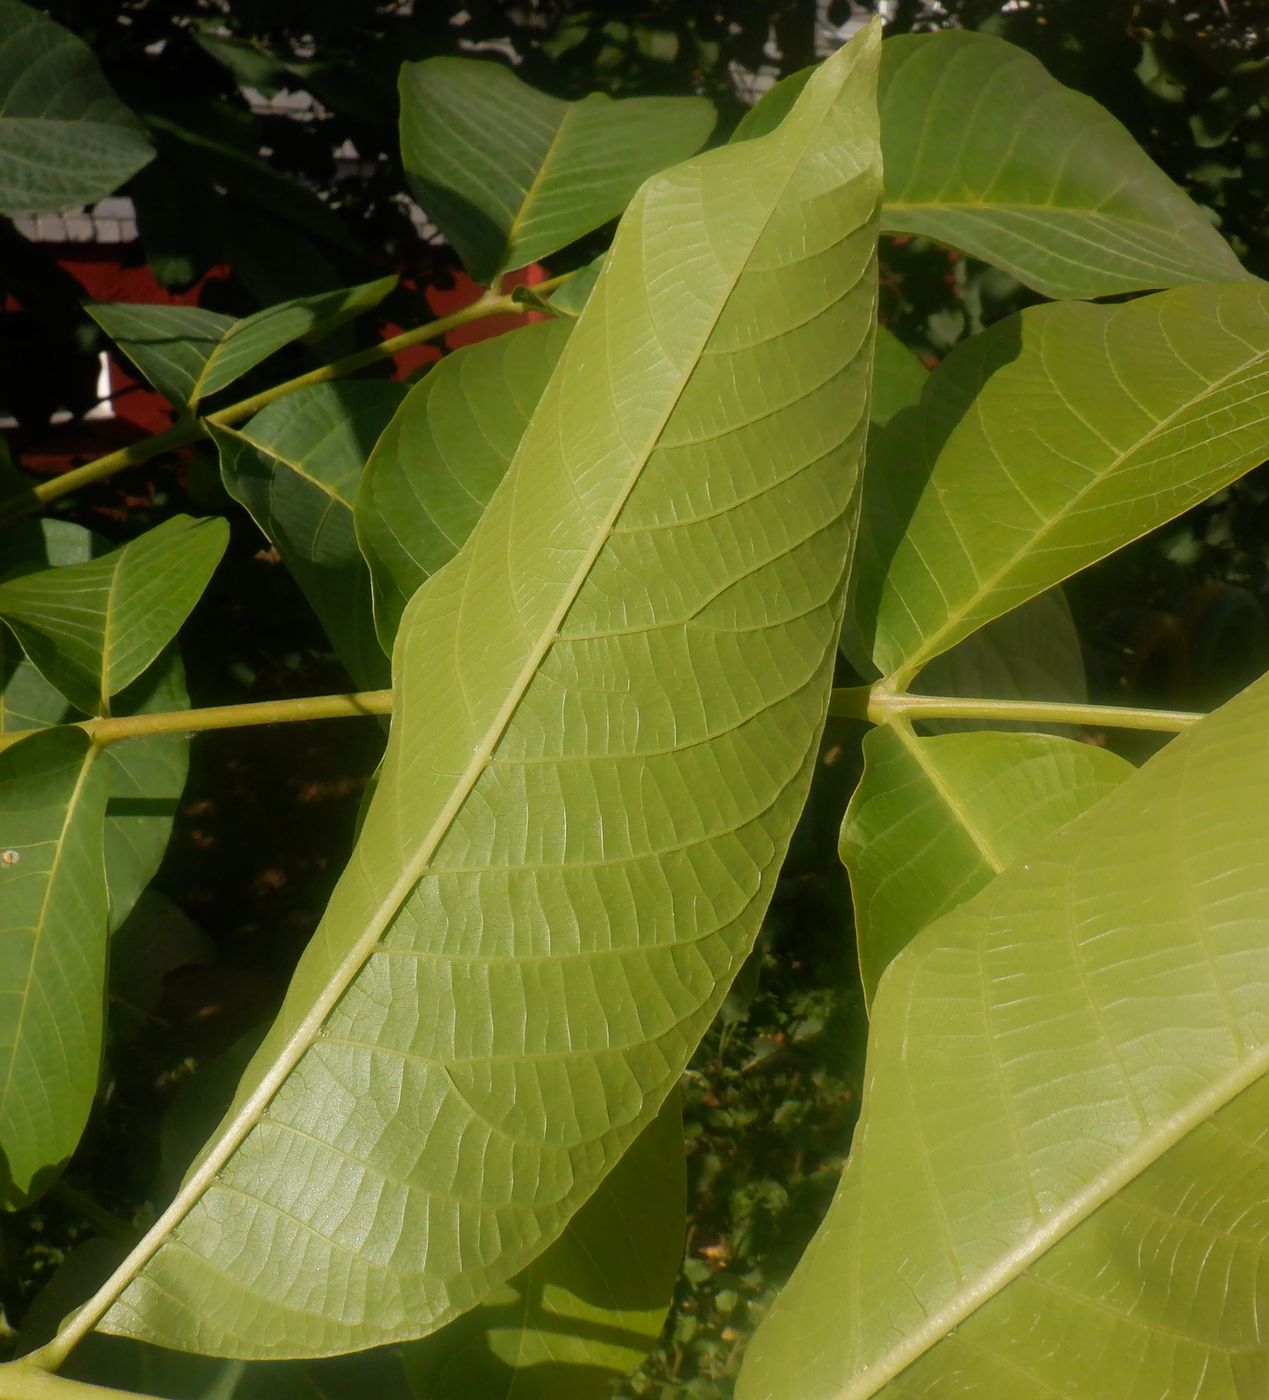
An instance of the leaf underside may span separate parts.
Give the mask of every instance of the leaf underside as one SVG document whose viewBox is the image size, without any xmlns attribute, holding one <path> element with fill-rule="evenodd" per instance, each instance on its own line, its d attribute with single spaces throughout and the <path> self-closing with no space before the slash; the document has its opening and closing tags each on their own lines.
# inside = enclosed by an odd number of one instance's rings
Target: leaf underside
<svg viewBox="0 0 1269 1400">
<path fill-rule="evenodd" d="M 103 1297 L 132 1280 L 102 1320 L 106 1329 L 218 1354 L 293 1356 L 345 1350 L 425 1334 L 478 1302 L 549 1246 L 666 1098 L 751 945 L 807 789 L 830 689 L 867 413 L 879 176 L 872 96 L 876 26 L 823 67 L 796 110 L 770 140 L 710 153 L 647 183 L 622 222 L 610 257 L 502 485 L 459 555 L 420 590 L 406 612 L 393 661 L 399 699 L 382 773 L 352 860 L 227 1118 L 136 1259 Z"/>
<path fill-rule="evenodd" d="M 1269 1244 L 1269 847 L 1269 679 L 1263 680 L 1179 738 L 1090 811 L 1038 845 L 967 904 L 925 929 L 891 964 L 874 1001 L 864 1108 L 849 1165 L 823 1226 L 751 1347 L 739 1393 L 746 1400 L 856 1400 L 860 1397 L 1079 1393 L 1093 1400 L 1230 1400 L 1255 1394 L 1269 1369 L 1262 1319 L 1269 1297 L 1264 1261 Z"/>
<path fill-rule="evenodd" d="M 1265 451 L 1264 419 L 1269 411 L 1269 286 L 1251 281 L 1182 287 L 1119 305 L 1051 304 L 1014 315 L 959 347 L 930 374 L 920 405 L 894 417 L 870 450 L 868 554 L 860 559 L 855 615 L 880 670 L 904 678 L 987 622 L 1202 501 L 1261 461 Z"/>
</svg>

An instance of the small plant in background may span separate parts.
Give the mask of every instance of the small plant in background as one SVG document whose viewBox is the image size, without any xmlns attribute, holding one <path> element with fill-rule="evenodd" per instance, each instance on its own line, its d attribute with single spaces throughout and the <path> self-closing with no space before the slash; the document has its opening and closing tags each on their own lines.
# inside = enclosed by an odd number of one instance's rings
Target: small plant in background
<svg viewBox="0 0 1269 1400">
<path fill-rule="evenodd" d="M 586 1396 L 735 1393 L 758 1400 L 921 1394 L 1247 1395 L 1269 1372 L 1259 1328 L 1269 963 L 1267 682 L 1228 698 L 1213 661 L 1204 673 L 1212 713 L 1090 702 L 1081 638 L 1063 583 L 1229 489 L 1267 455 L 1269 298 L 1202 212 L 1103 110 L 1002 39 L 964 31 L 881 39 L 875 22 L 822 64 L 784 79 L 721 141 L 702 97 L 556 100 L 484 58 L 410 59 L 400 69 L 403 180 L 485 291 L 471 306 L 358 350 L 345 339 L 395 291 L 394 277 L 286 299 L 242 317 L 198 307 L 97 303 L 92 319 L 174 411 L 165 432 L 39 482 L 13 471 L 0 510 L 0 921 L 0 1193 L 21 1249 L 12 1358 L 0 1366 L 0 1396 Z M 150 1060 L 174 976 L 216 962 L 205 935 L 155 886 L 197 733 L 317 721 L 388 737 L 347 842 L 313 861 L 344 866 L 275 1014 L 228 1016 L 240 1040 L 155 1069 Z M 25 4 L 0 2 L 2 209 L 18 214 L 92 200 L 148 168 L 153 132 L 116 98 L 81 39 Z M 224 569 L 230 531 L 259 529 L 356 689 L 216 707 L 190 703 L 188 621 Z M 878 317 L 880 232 L 971 254 L 1028 289 L 1034 303 L 1000 320 L 984 311 L 932 371 Z M 108 540 L 60 512 L 77 491 L 187 448 L 217 455 L 203 503 Z M 409 384 L 380 377 L 394 353 L 497 315 L 517 328 L 454 351 Z M 242 394 L 247 375 L 337 333 L 346 341 L 327 363 Z M 262 872 L 243 902 L 262 907 L 284 870 Z M 510 274 L 550 259 L 549 276 L 512 291 Z M 1170 735 L 1150 757 L 1119 738 Z"/>
</svg>

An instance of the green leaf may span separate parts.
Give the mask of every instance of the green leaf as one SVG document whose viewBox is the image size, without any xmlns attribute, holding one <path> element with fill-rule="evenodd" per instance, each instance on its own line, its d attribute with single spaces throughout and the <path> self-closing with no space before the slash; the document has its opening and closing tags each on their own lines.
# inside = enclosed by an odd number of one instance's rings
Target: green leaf
<svg viewBox="0 0 1269 1400">
<path fill-rule="evenodd" d="M 1034 56 L 1000 39 L 964 29 L 896 36 L 883 43 L 879 94 L 885 187 L 882 226 L 885 232 L 924 235 L 982 258 L 1052 298 L 1082 298 L 1246 276 L 1236 257 L 1202 210 L 1152 162 L 1127 130 L 1097 102 L 1056 82 Z M 747 140 L 777 128 L 813 69 L 792 74 L 774 86 L 740 122 L 731 140 Z"/>
<path fill-rule="evenodd" d="M 1082 648 L 1076 625 L 1061 586 L 1050 589 L 993 620 L 929 662 L 921 672 L 917 693 L 1008 700 L 1041 700 L 1084 704 L 1088 698 Z M 1024 721 L 970 719 L 920 719 L 921 728 L 938 733 L 995 730 L 1070 734 L 1070 726 L 1038 725 Z"/>
<path fill-rule="evenodd" d="M 868 554 L 860 554 L 856 615 L 878 667 L 903 679 L 987 622 L 1205 499 L 1264 459 L 1269 441 L 1263 422 L 1269 405 L 1269 286 L 1249 282 L 1185 287 L 1114 306 L 1067 303 L 1028 309 L 962 344 L 930 374 L 920 408 L 898 414 L 869 451 Z"/>
<path fill-rule="evenodd" d="M 1035 57 L 995 37 L 964 30 L 892 38 L 884 45 L 879 95 L 886 189 L 884 230 L 925 235 L 989 261 L 1049 297 L 1088 297 L 1246 276 L 1236 257 L 1205 215 L 1149 158 L 1123 126 L 1095 101 L 1054 81 Z"/>
<path fill-rule="evenodd" d="M 0 752 L 0 994 L 0 1202 L 7 1210 L 22 1206 L 46 1190 L 79 1140 L 95 1093 L 101 1049 L 108 908 L 103 865 L 103 827 L 108 778 L 81 730 L 57 729 L 40 733 Z"/>
<path fill-rule="evenodd" d="M 105 748 L 97 760 L 108 773 L 109 793 L 105 831 L 105 859 L 112 931 L 122 924 L 140 894 L 157 871 L 169 841 L 177 804 L 185 784 L 188 766 L 189 738 L 181 733 L 134 739 Z M 4 629 L 0 627 L 0 736 L 86 719 L 22 654 Z M 70 521 L 44 520 L 11 526 L 5 538 L 5 562 L 62 565 L 86 561 L 110 550 L 108 542 Z M 185 709 L 189 703 L 179 651 L 172 646 L 153 667 L 113 700 L 115 716 Z"/>
<path fill-rule="evenodd" d="M 170 898 L 152 889 L 142 890 L 129 913 L 110 939 L 109 986 L 114 1038 L 143 1025 L 162 1001 L 165 978 L 184 966 L 214 962 L 217 954 L 216 946 L 203 929 L 188 917 Z M 113 747 L 126 748 L 124 743 Z"/>
<path fill-rule="evenodd" d="M 109 795 L 105 833 L 105 855 L 112 932 L 125 920 L 140 894 L 157 872 L 169 841 L 176 810 L 188 771 L 189 738 L 180 733 L 127 740 L 104 749 L 98 760 L 108 774 Z M 20 732 L 73 722 L 84 717 L 29 662 L 21 658 L 8 638 L 0 634 L 0 734 Z M 180 656 L 174 649 L 116 698 L 112 709 L 116 716 L 183 709 L 189 706 Z"/>
<path fill-rule="evenodd" d="M 425 1400 L 609 1400 L 613 1381 L 629 1375 L 655 1346 L 671 1302 L 684 1246 L 686 1189 L 681 1109 L 675 1092 L 553 1244 L 522 1273 L 438 1333 L 405 1348 L 405 1366 L 414 1394 Z"/>
<path fill-rule="evenodd" d="M 778 127 L 793 106 L 815 70 L 813 65 L 790 74 L 769 88 L 752 108 L 741 117 L 730 139 L 733 144 L 767 135 Z M 887 45 L 883 44 L 883 59 Z"/>
<path fill-rule="evenodd" d="M 389 665 L 374 631 L 370 572 L 358 549 L 353 511 L 360 479 L 373 448 L 406 393 L 402 386 L 384 381 L 349 381 L 309 386 L 273 402 L 238 430 L 207 425 L 220 451 L 222 479 L 229 493 L 246 507 L 278 552 L 312 605 L 344 666 L 360 688 L 376 688 L 388 684 Z"/>
<path fill-rule="evenodd" d="M 1086 814 L 1030 851 L 967 904 L 924 930 L 890 966 L 874 1003 L 863 1110 L 849 1164 L 821 1230 L 751 1346 L 738 1396 L 849 1400 L 867 1396 L 1025 1395 L 1254 1396 L 1269 1368 L 1263 1318 L 1269 1111 L 1269 824 L 1269 680 L 1262 680 L 1167 747 Z"/>
<path fill-rule="evenodd" d="M 871 1000 L 882 972 L 921 929 L 969 898 L 1045 836 L 1092 806 L 1133 771 L 1131 765 L 1108 751 L 1062 738 L 1035 734 L 962 733 L 923 738 L 899 728 L 876 728 L 864 738 L 864 773 L 848 807 L 841 834 L 840 857 L 850 874 L 861 974 L 867 999 Z"/>
<path fill-rule="evenodd" d="M 870 420 L 875 427 L 883 427 L 899 411 L 919 403 L 929 373 L 923 364 L 892 332 L 879 325 L 877 329 L 870 410 Z"/>
<path fill-rule="evenodd" d="M 607 269 L 576 326 L 508 474 L 458 556 L 414 595 L 393 653 L 398 702 L 380 780 L 353 857 L 298 968 L 282 1009 L 216 1135 L 129 1265 L 81 1313 L 77 1323 L 216 1354 L 298 1356 L 421 1337 L 481 1301 L 550 1246 L 667 1097 L 753 942 L 808 789 L 829 697 L 864 435 L 875 301 L 875 214 L 880 182 L 872 110 L 877 24 L 822 68 L 774 137 L 713 152 L 647 183 L 621 222 Z"/>
<path fill-rule="evenodd" d="M 318 339 L 345 322 L 376 307 L 397 284 L 393 276 L 355 287 L 294 299 L 239 319 L 194 307 L 106 303 L 88 304 L 85 309 L 154 387 L 174 405 L 195 412 L 200 400 L 225 388 L 281 348 L 299 339 Z"/>
<path fill-rule="evenodd" d="M 569 280 L 549 296 L 549 304 L 552 309 L 570 316 L 578 316 L 594 289 L 607 256 L 606 251 L 575 272 Z"/>
<path fill-rule="evenodd" d="M 0 617 L 11 627 L 34 666 L 75 705 L 88 714 L 108 714 L 110 697 L 134 682 L 172 639 L 200 597 L 228 542 L 228 523 L 219 518 L 200 520 L 178 515 L 106 555 L 85 562 L 21 574 L 0 582 Z"/>
<path fill-rule="evenodd" d="M 154 157 L 154 152 L 139 121 L 116 97 L 88 46 L 65 28 L 25 4 L 0 0 L 0 214 L 55 212 L 90 203 L 108 195 Z"/>
<path fill-rule="evenodd" d="M 507 469 L 569 335 L 569 321 L 540 322 L 456 351 L 447 357 L 412 388 L 381 437 L 368 462 L 356 504 L 357 537 L 373 582 L 375 620 L 381 645 L 390 652 L 404 608 L 417 588 L 455 555 L 470 534 Z"/>
<path fill-rule="evenodd" d="M 713 129 L 716 114 L 708 100 L 696 97 L 611 99 L 597 92 L 578 102 L 563 102 L 531 88 L 500 63 L 442 56 L 400 67 L 402 158 L 412 193 L 452 244 L 475 281 L 491 285 L 498 275 L 548 256 L 619 214 L 645 178 L 699 150 Z"/>
</svg>

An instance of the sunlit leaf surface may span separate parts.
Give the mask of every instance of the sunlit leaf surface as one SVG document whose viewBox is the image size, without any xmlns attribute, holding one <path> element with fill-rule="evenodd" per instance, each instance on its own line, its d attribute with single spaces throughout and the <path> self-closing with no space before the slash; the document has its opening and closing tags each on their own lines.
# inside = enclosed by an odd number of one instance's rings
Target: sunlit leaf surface
<svg viewBox="0 0 1269 1400">
<path fill-rule="evenodd" d="M 228 542 L 227 521 L 176 516 L 111 552 L 83 562 L 21 573 L 0 583 L 0 618 L 10 626 L 33 665 L 76 707 L 87 714 L 108 714 L 110 698 L 136 680 L 168 645 L 200 597 Z"/>
<path fill-rule="evenodd" d="M 373 580 L 375 621 L 382 646 L 390 651 L 404 608 L 418 586 L 452 558 L 470 534 L 511 461 L 567 339 L 570 323 L 563 320 L 534 324 L 453 352 L 413 387 L 380 438 L 369 461 L 356 503 L 357 536 Z"/>
<path fill-rule="evenodd" d="M 1261 1320 L 1269 1303 L 1269 1215 L 1269 850 L 1269 680 L 1262 680 L 1170 745 L 1088 812 L 1037 846 L 962 907 L 928 927 L 891 963 L 874 1002 L 863 1110 L 851 1158 L 825 1222 L 751 1347 L 738 1393 L 748 1400 L 1080 1394 L 1092 1400 L 1227 1400 L 1254 1395 L 1269 1372 L 1269 1346 Z"/>
<path fill-rule="evenodd" d="M 861 630 L 874 629 L 873 656 L 880 670 L 905 677 L 985 623 L 1199 502 L 1264 459 L 1269 445 L 1269 287 L 1250 282 L 1184 287 L 1115 306 L 1065 303 L 1024 310 L 960 346 L 930 375 L 920 407 L 897 415 L 874 445 L 869 462 L 869 551 L 878 562 L 860 572 L 856 614 Z"/>
<path fill-rule="evenodd" d="M 1131 765 L 1104 749 L 1058 737 L 1034 734 L 960 733 L 926 738 L 880 727 L 864 738 L 865 771 L 850 803 L 842 829 L 840 855 L 850 873 L 861 974 L 866 994 L 871 999 L 881 974 L 896 955 L 923 927 L 969 898 L 1046 835 L 1090 807 L 1132 772 Z"/>
<path fill-rule="evenodd" d="M 485 1298 L 552 1244 L 666 1098 L 752 944 L 809 785 L 831 684 L 864 439 L 875 297 L 875 215 L 880 183 L 872 108 L 877 26 L 825 65 L 772 139 L 713 152 L 645 184 L 504 479 L 464 547 L 413 598 L 393 654 L 398 695 L 388 752 L 356 849 L 272 1028 L 209 1147 L 129 1265 L 83 1315 L 114 1331 L 220 1354 L 298 1356 L 424 1335 Z"/>
<path fill-rule="evenodd" d="M 444 1400 L 609 1400 L 614 1381 L 628 1375 L 644 1360 L 660 1335 L 672 1297 L 684 1246 L 686 1193 L 682 1117 L 677 1093 L 671 1097 L 551 1247 L 481 1304 L 432 1336 L 405 1348 L 407 1370 L 416 1396 Z"/>
</svg>

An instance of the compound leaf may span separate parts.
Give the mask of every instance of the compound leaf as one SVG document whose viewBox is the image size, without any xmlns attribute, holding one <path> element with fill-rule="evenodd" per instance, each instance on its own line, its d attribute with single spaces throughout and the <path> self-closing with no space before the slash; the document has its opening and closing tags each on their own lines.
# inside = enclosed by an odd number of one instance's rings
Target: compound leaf
<svg viewBox="0 0 1269 1400">
<path fill-rule="evenodd" d="M 287 344 L 306 338 L 320 338 L 340 325 L 378 305 L 397 284 L 395 276 L 347 289 L 317 294 L 284 302 L 239 319 L 195 307 L 109 303 L 88 304 L 86 310 L 153 386 L 176 407 L 195 411 L 200 400 L 226 387 Z"/>
</svg>

